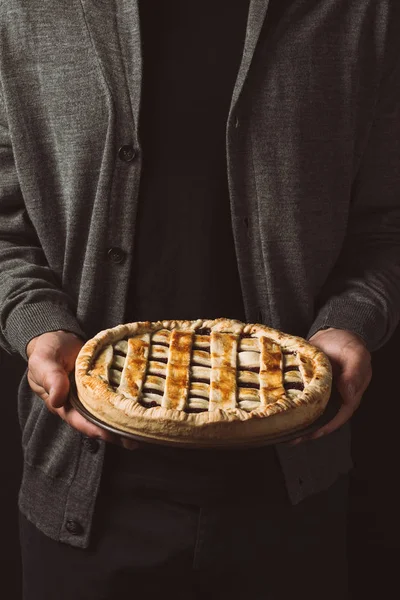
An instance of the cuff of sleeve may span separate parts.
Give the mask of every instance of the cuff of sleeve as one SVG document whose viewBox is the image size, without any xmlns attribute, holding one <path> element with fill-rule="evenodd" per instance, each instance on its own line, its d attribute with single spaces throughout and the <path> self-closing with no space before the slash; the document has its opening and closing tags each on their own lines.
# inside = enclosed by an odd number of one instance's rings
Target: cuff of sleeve
<svg viewBox="0 0 400 600">
<path fill-rule="evenodd" d="M 369 351 L 375 351 L 384 344 L 387 327 L 387 321 L 383 314 L 373 305 L 341 298 L 334 298 L 321 309 L 307 335 L 307 340 L 311 337 L 319 330 L 330 327 L 349 331 L 358 335 L 364 340 Z"/>
<path fill-rule="evenodd" d="M 31 339 L 44 333 L 59 330 L 64 330 L 75 334 L 85 340 L 86 337 L 77 320 L 69 311 L 66 306 L 47 302 L 39 302 L 31 304 L 24 304 L 14 309 L 7 319 L 5 330 L 5 335 L 12 349 L 20 353 L 23 358 L 27 360 L 26 351 L 26 347 Z"/>
</svg>

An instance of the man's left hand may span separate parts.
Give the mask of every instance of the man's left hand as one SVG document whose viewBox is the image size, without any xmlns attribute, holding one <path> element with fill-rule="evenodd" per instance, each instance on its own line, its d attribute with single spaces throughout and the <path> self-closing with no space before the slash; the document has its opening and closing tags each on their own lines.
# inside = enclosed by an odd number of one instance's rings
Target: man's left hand
<svg viewBox="0 0 400 600">
<path fill-rule="evenodd" d="M 333 432 L 342 426 L 349 420 L 360 405 L 362 397 L 372 378 L 371 356 L 365 345 L 364 341 L 357 335 L 345 330 L 330 328 L 318 332 L 310 338 L 309 342 L 324 352 L 331 362 L 333 374 L 333 383 L 336 387 L 340 395 L 342 404 L 336 416 L 329 422 L 312 434 L 294 439 L 289 445 L 295 445 L 301 442 L 315 439 Z"/>
</svg>

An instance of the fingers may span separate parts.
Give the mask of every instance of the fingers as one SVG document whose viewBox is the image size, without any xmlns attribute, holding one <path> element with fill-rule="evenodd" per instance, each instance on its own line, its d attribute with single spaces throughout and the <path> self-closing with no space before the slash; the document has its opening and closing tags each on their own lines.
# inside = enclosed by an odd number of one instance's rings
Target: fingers
<svg viewBox="0 0 400 600">
<path fill-rule="evenodd" d="M 352 416 L 355 410 L 351 405 L 342 404 L 336 416 L 326 425 L 318 430 L 310 436 L 310 439 L 316 439 L 325 435 L 329 434 L 343 426 Z"/>
<path fill-rule="evenodd" d="M 341 397 L 341 405 L 338 412 L 333 419 L 313 433 L 309 435 L 297 438 L 288 444 L 293 446 L 305 441 L 315 440 L 325 435 L 332 433 L 341 427 L 350 420 L 354 413 L 360 405 L 364 391 L 368 387 L 372 373 L 371 369 L 365 373 L 365 377 L 357 382 L 351 379 L 347 379 L 348 375 L 344 377 L 339 376 L 336 385 Z"/>
<path fill-rule="evenodd" d="M 314 433 L 296 438 L 289 443 L 290 446 L 295 446 L 303 442 L 318 439 L 333 432 L 343 426 L 352 416 L 355 410 L 351 404 L 342 404 L 338 412 L 332 420 L 322 427 L 318 429 Z"/>
<path fill-rule="evenodd" d="M 343 426 L 352 416 L 355 410 L 351 404 L 342 404 L 338 412 L 334 418 L 325 425 L 313 433 L 308 435 L 297 438 L 289 443 L 289 445 L 294 446 L 300 443 L 307 441 L 318 439 L 325 435 L 332 433 L 336 430 Z"/>
<path fill-rule="evenodd" d="M 129 450 L 135 450 L 139 448 L 139 443 L 133 440 L 121 437 L 120 440 L 121 445 L 126 449 Z"/>
<path fill-rule="evenodd" d="M 88 437 L 93 437 L 111 443 L 122 446 L 127 449 L 133 450 L 138 448 L 139 444 L 133 440 L 120 437 L 90 422 L 68 403 L 65 406 L 55 411 L 58 415 L 72 427 Z"/>
<path fill-rule="evenodd" d="M 72 427 L 88 437 L 94 437 L 109 442 L 114 442 L 114 435 L 92 423 L 85 418 L 75 409 L 68 403 L 62 407 L 54 411 L 55 413 Z"/>
<path fill-rule="evenodd" d="M 64 406 L 54 411 L 57 414 L 72 427 L 88 437 L 94 437 L 110 443 L 122 446 L 129 450 L 135 450 L 140 446 L 136 441 L 126 438 L 118 436 L 90 422 L 68 403 L 67 402 Z"/>
</svg>

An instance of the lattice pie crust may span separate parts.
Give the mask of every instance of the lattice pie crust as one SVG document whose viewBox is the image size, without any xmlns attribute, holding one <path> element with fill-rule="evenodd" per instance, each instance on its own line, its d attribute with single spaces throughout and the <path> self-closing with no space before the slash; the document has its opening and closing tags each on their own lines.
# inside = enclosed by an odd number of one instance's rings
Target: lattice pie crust
<svg viewBox="0 0 400 600">
<path fill-rule="evenodd" d="M 84 345 L 76 360 L 75 377 L 79 399 L 86 408 L 100 420 L 124 432 L 161 441 L 179 443 L 194 443 L 199 446 L 239 445 L 258 441 L 300 429 L 310 424 L 322 414 L 331 393 L 331 369 L 329 361 L 323 353 L 304 340 L 258 324 L 248 324 L 226 319 L 211 320 L 146 322 L 124 324 L 101 332 Z"/>
</svg>

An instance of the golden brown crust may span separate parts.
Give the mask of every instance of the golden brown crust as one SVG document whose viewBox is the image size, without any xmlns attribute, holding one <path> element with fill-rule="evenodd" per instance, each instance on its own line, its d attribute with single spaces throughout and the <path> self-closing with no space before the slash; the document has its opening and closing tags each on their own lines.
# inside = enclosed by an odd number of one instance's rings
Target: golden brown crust
<svg viewBox="0 0 400 600">
<path fill-rule="evenodd" d="M 257 324 L 247 324 L 227 319 L 212 320 L 145 322 L 125 324 L 100 332 L 83 346 L 76 361 L 75 377 L 78 396 L 83 405 L 99 419 L 123 431 L 151 439 L 179 444 L 194 443 L 199 446 L 237 445 L 248 444 L 261 438 L 267 439 L 300 429 L 310 424 L 322 414 L 330 397 L 331 387 L 331 368 L 328 358 L 319 350 L 303 339 Z M 180 410 L 163 401 L 164 406 L 145 407 L 134 398 L 115 391 L 101 376 L 96 376 L 91 370 L 98 356 L 107 346 L 125 338 L 163 330 L 177 330 L 189 333 L 209 328 L 212 332 L 227 333 L 226 345 L 228 350 L 235 346 L 234 341 L 241 333 L 260 339 L 263 359 L 260 379 L 266 381 L 263 371 L 273 368 L 274 374 L 268 386 L 273 389 L 274 402 L 260 403 L 258 408 L 249 412 L 237 407 L 232 407 L 231 399 L 227 404 L 228 408 L 218 408 L 215 404 L 212 410 L 195 414 L 182 411 L 184 393 L 180 395 L 174 383 L 175 406 L 179 405 Z M 303 390 L 295 395 L 287 395 L 275 371 L 282 349 L 298 353 L 300 360 L 298 367 L 305 386 Z M 187 389 L 187 365 L 183 365 L 176 372 L 175 382 L 181 379 Z M 222 382 L 230 380 L 233 364 L 219 361 L 223 365 Z M 188 336 L 173 336 L 183 344 L 187 344 Z M 249 390 L 250 398 L 254 390 Z M 196 384 L 200 390 L 202 384 Z"/>
</svg>

